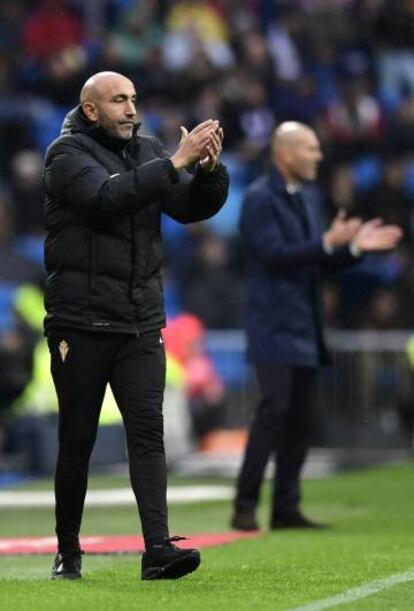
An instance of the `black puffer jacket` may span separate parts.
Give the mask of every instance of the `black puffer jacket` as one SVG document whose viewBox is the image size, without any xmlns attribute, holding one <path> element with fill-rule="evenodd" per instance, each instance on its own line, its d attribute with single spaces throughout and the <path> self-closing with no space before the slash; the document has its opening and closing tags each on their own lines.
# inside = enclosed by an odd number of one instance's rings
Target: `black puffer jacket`
<svg viewBox="0 0 414 611">
<path fill-rule="evenodd" d="M 45 261 L 47 272 L 45 329 L 59 325 L 94 330 L 134 333 L 160 328 L 165 324 L 161 279 L 162 249 L 160 219 L 162 211 L 183 224 L 198 221 L 212 217 L 226 201 L 229 181 L 225 167 L 221 164 L 211 175 L 198 170 L 194 176 L 186 172 L 176 173 L 159 139 L 134 135 L 127 143 L 109 139 L 102 130 L 89 122 L 79 107 L 69 113 L 63 124 L 61 136 L 50 145 L 46 154 L 44 175 L 46 228 Z"/>
</svg>

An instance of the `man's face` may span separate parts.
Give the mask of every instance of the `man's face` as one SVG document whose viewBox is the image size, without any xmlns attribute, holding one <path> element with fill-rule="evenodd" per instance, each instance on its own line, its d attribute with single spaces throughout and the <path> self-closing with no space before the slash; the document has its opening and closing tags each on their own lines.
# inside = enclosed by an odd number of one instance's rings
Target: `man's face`
<svg viewBox="0 0 414 611">
<path fill-rule="evenodd" d="M 134 127 L 137 121 L 136 100 L 136 93 L 132 82 L 125 78 L 114 78 L 108 80 L 100 86 L 92 106 L 90 106 L 86 116 L 96 121 L 98 126 L 104 129 L 108 135 L 121 140 L 129 140 L 133 134 Z"/>
<path fill-rule="evenodd" d="M 304 131 L 290 149 L 289 160 L 290 172 L 300 181 L 314 181 L 317 177 L 319 164 L 322 160 L 323 156 L 318 138 L 312 131 Z"/>
</svg>

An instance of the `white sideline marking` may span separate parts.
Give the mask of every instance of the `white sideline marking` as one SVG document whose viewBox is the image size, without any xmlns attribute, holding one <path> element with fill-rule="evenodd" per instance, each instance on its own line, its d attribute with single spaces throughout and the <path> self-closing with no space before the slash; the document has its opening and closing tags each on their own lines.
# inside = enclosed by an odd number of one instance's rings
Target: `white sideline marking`
<svg viewBox="0 0 414 611">
<path fill-rule="evenodd" d="M 341 604 L 344 604 L 365 598 L 382 590 L 396 585 L 414 580 L 414 568 L 410 570 L 392 575 L 383 579 L 369 582 L 359 587 L 351 589 L 329 598 L 319 600 L 302 606 L 289 609 L 288 611 L 320 611 L 334 607 Z"/>
<path fill-rule="evenodd" d="M 169 503 L 195 503 L 200 501 L 223 500 L 228 500 L 234 497 L 234 491 L 232 487 L 226 486 L 178 486 L 168 488 L 167 497 Z M 0 508 L 11 507 L 49 507 L 55 505 L 54 491 L 0 491 Z M 134 505 L 136 502 L 131 488 L 118 488 L 120 489 L 92 490 L 87 493 L 86 500 L 86 506 L 101 506 Z"/>
</svg>

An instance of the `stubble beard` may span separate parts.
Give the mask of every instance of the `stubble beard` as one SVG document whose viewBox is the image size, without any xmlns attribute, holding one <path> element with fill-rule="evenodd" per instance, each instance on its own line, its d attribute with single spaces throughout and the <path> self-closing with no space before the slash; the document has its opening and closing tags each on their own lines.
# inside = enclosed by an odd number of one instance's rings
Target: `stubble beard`
<svg viewBox="0 0 414 611">
<path fill-rule="evenodd" d="M 124 128 L 118 123 L 114 121 L 104 121 L 106 120 L 98 122 L 99 125 L 107 134 L 109 136 L 116 139 L 125 141 L 130 140 L 133 134 L 133 127 Z"/>
</svg>

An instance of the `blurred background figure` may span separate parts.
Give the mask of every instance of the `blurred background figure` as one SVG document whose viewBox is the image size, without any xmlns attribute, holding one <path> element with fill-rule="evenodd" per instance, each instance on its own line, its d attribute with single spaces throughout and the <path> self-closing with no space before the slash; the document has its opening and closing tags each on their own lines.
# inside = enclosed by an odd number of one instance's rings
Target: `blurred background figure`
<svg viewBox="0 0 414 611">
<path fill-rule="evenodd" d="M 43 162 L 38 152 L 34 150 L 22 150 L 13 157 L 11 165 L 10 185 L 11 193 L 11 197 L 14 206 L 15 222 L 15 231 L 18 236 L 37 236 L 42 238 L 44 233 L 43 218 L 42 179 Z"/>
<path fill-rule="evenodd" d="M 205 342 L 205 328 L 199 317 L 192 314 L 183 313 L 169 321 L 163 333 L 167 354 L 168 367 L 179 367 L 182 373 L 182 379 L 188 404 L 188 411 L 191 421 L 191 430 L 195 443 L 201 447 L 204 438 L 211 432 L 222 427 L 225 396 L 225 389 L 222 381 L 214 368 L 213 364 L 206 351 Z M 176 414 L 172 413 L 170 418 L 176 418 Z M 168 439 L 168 421 L 166 435 Z"/>
<path fill-rule="evenodd" d="M 3 196 L 0 200 L 0 347 L 0 423 L 5 424 L 12 416 L 11 409 L 14 402 L 30 381 L 32 374 L 32 354 L 36 341 L 36 337 L 27 321 L 20 315 L 18 306 L 19 290 L 27 284 L 41 284 L 42 279 L 40 271 L 34 264 L 19 253 L 14 240 L 14 224 L 11 210 Z"/>
<path fill-rule="evenodd" d="M 308 519 L 301 511 L 301 473 L 309 450 L 311 425 L 315 417 L 316 378 L 318 370 L 329 362 L 324 335 L 323 314 L 321 310 L 320 277 L 325 270 L 336 270 L 355 264 L 360 256 L 368 252 L 392 250 L 399 242 L 403 231 L 396 225 L 382 225 L 378 218 L 364 223 L 357 217 L 346 218 L 346 211 L 340 210 L 326 231 L 322 230 L 319 203 L 306 184 L 316 180 L 323 155 L 316 133 L 306 125 L 296 122 L 284 122 L 273 132 L 271 146 L 270 171 L 251 184 L 243 203 L 240 227 L 246 254 L 247 284 L 246 330 L 248 343 L 248 356 L 255 369 L 260 390 L 260 398 L 251 425 L 243 462 L 238 479 L 231 527 L 240 530 L 257 530 L 256 513 L 265 469 L 270 458 L 274 453 L 276 466 L 273 483 L 270 529 L 287 528 L 318 528 L 322 525 Z"/>
<path fill-rule="evenodd" d="M 193 265 L 184 278 L 182 286 L 183 303 L 186 310 L 195 314 L 201 319 L 208 329 L 228 329 L 239 328 L 242 323 L 241 303 L 242 299 L 242 281 L 236 264 L 232 259 L 231 249 L 232 245 L 230 241 L 213 232 L 209 231 L 202 234 L 199 239 Z"/>
</svg>

